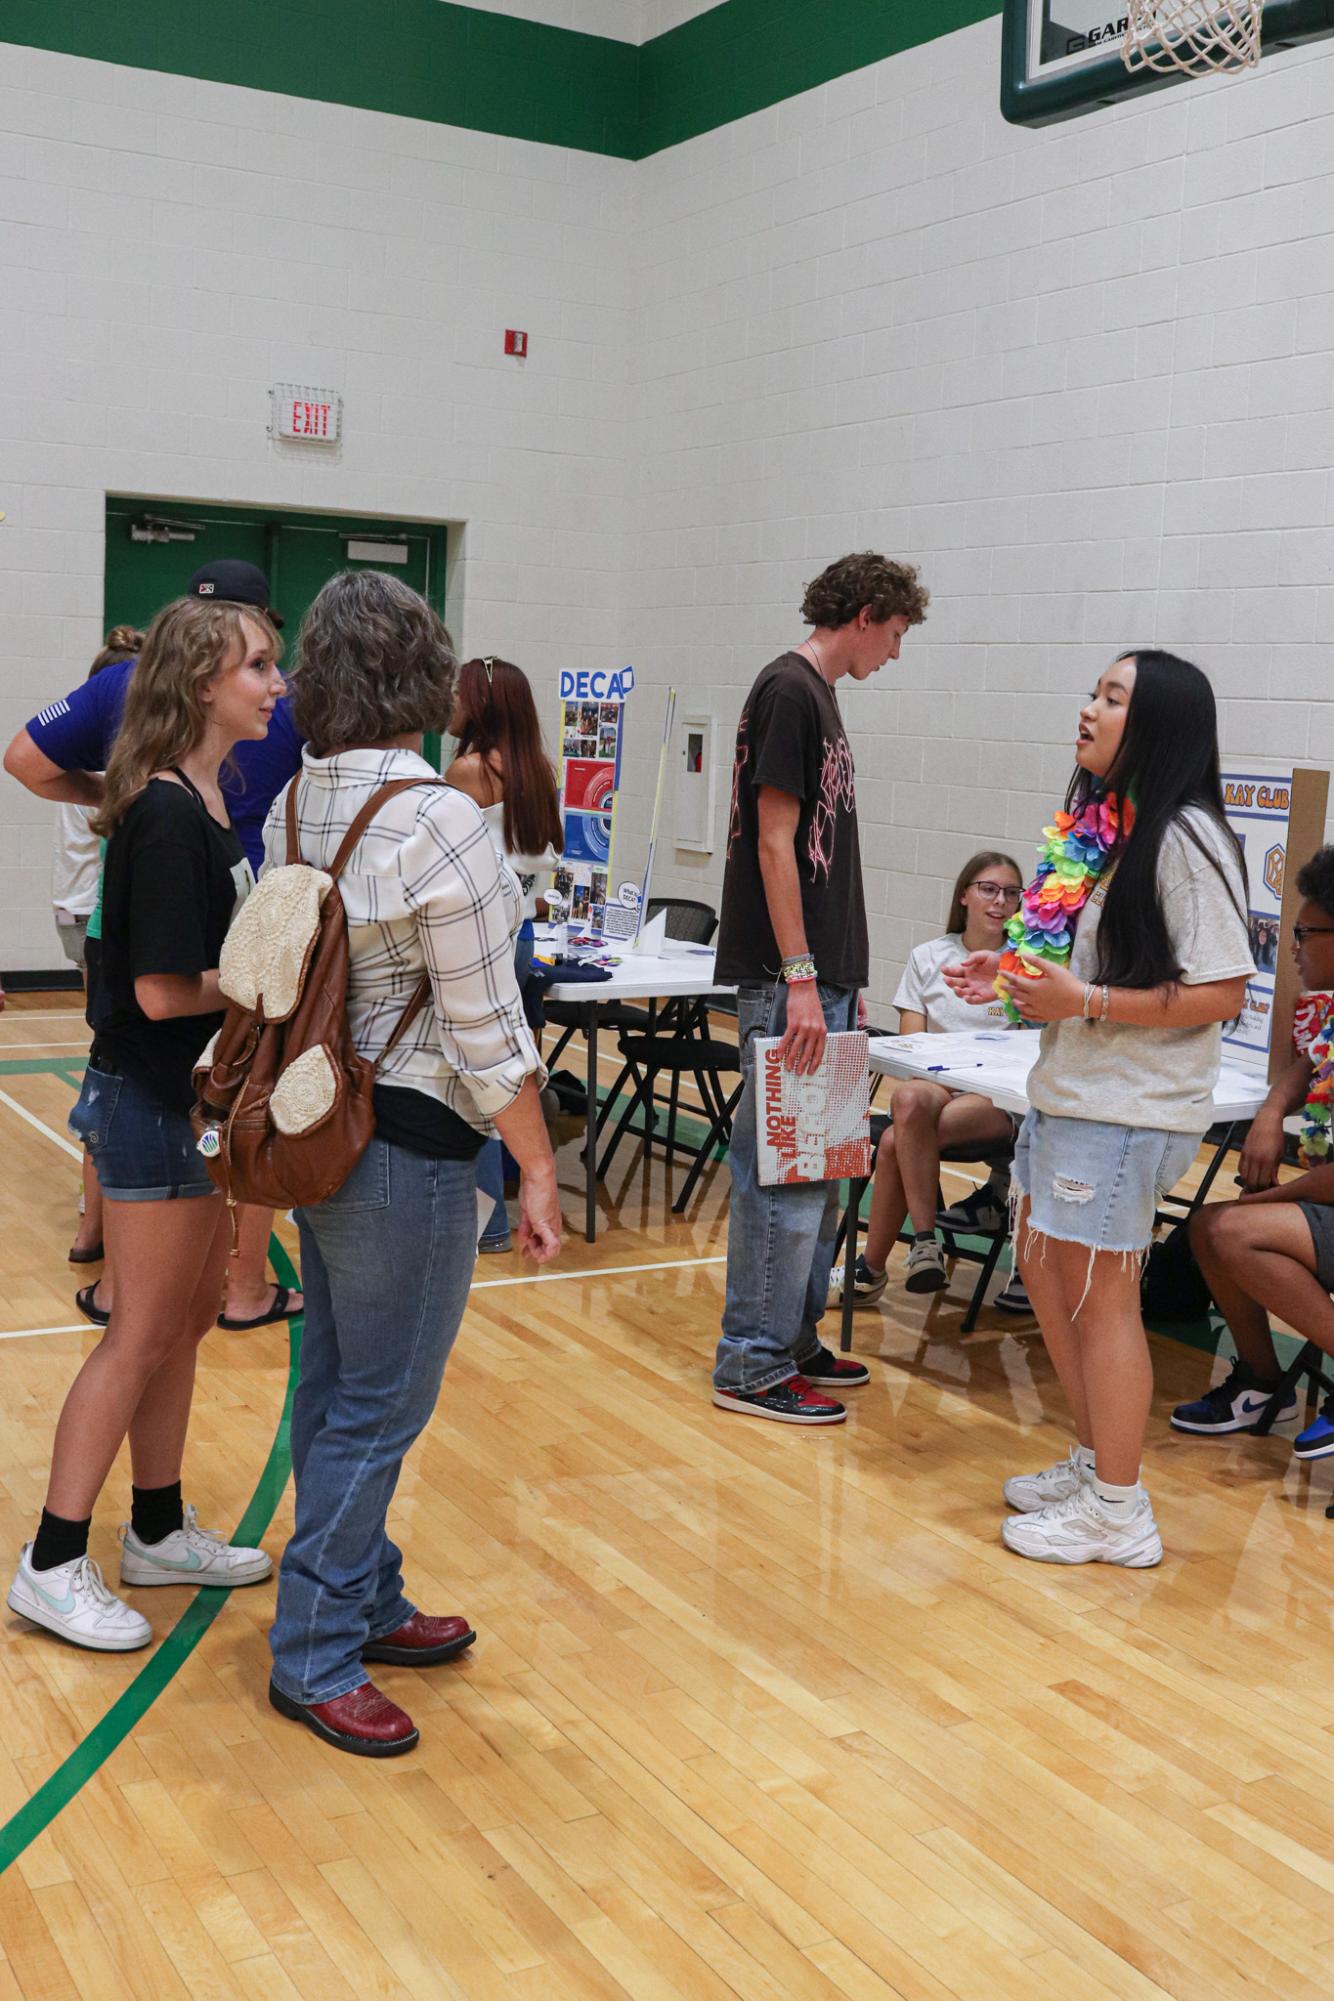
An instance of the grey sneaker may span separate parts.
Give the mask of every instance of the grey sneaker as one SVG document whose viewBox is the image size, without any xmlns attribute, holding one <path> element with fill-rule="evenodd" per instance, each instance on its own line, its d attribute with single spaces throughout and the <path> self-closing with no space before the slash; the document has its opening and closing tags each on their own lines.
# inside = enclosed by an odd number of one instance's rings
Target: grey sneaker
<svg viewBox="0 0 1334 2001">
<path fill-rule="evenodd" d="M 909 1249 L 905 1282 L 906 1290 L 913 1293 L 933 1293 L 944 1289 L 949 1283 L 943 1248 L 939 1240 L 933 1237 L 916 1240 Z"/>
<path fill-rule="evenodd" d="M 998 1192 L 993 1183 L 987 1182 L 976 1189 L 967 1197 L 940 1211 L 937 1219 L 938 1225 L 961 1234 L 993 1235 L 1007 1226 L 1008 1218 L 1008 1201 Z"/>
<path fill-rule="evenodd" d="M 867 1305 L 879 1299 L 889 1282 L 887 1269 L 877 1273 L 872 1271 L 863 1255 L 858 1255 L 854 1273 L 854 1302 L 858 1305 Z M 846 1269 L 844 1261 L 840 1261 L 831 1273 L 829 1292 L 830 1304 L 841 1305 L 844 1295 Z"/>
</svg>

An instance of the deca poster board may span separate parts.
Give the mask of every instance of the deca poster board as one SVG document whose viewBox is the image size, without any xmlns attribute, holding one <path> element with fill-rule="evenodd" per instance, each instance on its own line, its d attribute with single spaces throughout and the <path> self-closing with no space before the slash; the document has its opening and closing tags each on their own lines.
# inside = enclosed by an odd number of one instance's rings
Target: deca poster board
<svg viewBox="0 0 1334 2001">
<path fill-rule="evenodd" d="M 1228 820 L 1243 846 L 1249 886 L 1248 928 L 1256 972 L 1247 985 L 1245 1004 L 1238 1022 L 1224 1027 L 1224 1041 L 1230 1061 L 1273 1077 L 1288 1059 L 1299 986 L 1288 943 L 1298 898 L 1294 878 L 1301 865 L 1322 843 L 1328 790 L 1328 772 L 1298 768 L 1287 773 L 1223 772 L 1224 802 Z"/>
<path fill-rule="evenodd" d="M 611 674 L 601 670 L 562 670 L 559 677 L 561 766 L 560 777 L 563 842 L 561 862 L 555 877 L 556 892 L 567 900 L 570 922 L 591 936 L 622 935 L 620 911 L 614 906 L 608 920 L 608 892 L 624 736 L 625 700 L 635 684 L 632 667 Z"/>
</svg>

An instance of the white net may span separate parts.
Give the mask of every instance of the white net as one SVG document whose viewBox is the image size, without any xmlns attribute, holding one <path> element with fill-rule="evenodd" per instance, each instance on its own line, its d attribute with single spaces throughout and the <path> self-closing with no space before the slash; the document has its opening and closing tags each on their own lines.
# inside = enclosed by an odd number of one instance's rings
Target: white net
<svg viewBox="0 0 1334 2001">
<path fill-rule="evenodd" d="M 1260 59 L 1263 0 L 1127 0 L 1127 25 L 1121 52 L 1127 69 L 1134 72 L 1144 68 L 1195 75 L 1240 71 L 1257 65 Z"/>
</svg>

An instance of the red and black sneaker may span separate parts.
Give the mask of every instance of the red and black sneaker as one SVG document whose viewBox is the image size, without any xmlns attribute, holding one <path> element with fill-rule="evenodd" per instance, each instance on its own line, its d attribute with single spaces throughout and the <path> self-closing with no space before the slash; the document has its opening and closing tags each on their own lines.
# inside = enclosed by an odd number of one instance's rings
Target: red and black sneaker
<svg viewBox="0 0 1334 2001">
<path fill-rule="evenodd" d="M 798 1375 L 760 1392 L 713 1388 L 713 1403 L 720 1408 L 785 1423 L 801 1425 L 823 1425 L 843 1422 L 846 1417 L 846 1407 L 814 1388 L 802 1375 Z"/>
<path fill-rule="evenodd" d="M 802 1375 L 807 1382 L 818 1387 L 842 1390 L 864 1386 L 870 1379 L 869 1369 L 852 1355 L 836 1354 L 822 1345 L 813 1361 L 803 1366 Z"/>
</svg>

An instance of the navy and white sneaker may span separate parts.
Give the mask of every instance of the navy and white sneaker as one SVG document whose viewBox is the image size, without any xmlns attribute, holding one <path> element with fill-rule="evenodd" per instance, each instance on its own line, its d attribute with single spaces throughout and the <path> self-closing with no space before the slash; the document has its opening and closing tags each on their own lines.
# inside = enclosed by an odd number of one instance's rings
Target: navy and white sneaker
<svg viewBox="0 0 1334 2001">
<path fill-rule="evenodd" d="M 1272 1400 L 1273 1386 L 1265 1386 L 1243 1360 L 1236 1358 L 1227 1377 L 1199 1399 L 1177 1406 L 1171 1414 L 1170 1427 L 1181 1432 L 1202 1435 L 1218 1435 L 1251 1432 Z M 1274 1419 L 1276 1423 L 1290 1422 L 1299 1415 L 1299 1403 L 1295 1392 Z M 1324 1447 L 1325 1452 L 1334 1450 L 1334 1427 L 1330 1427 L 1330 1444 Z"/>
<path fill-rule="evenodd" d="M 1328 1398 L 1320 1414 L 1313 1422 L 1298 1434 L 1293 1444 L 1294 1456 L 1302 1460 L 1315 1460 L 1334 1454 L 1334 1424 L 1329 1413 L 1334 1406 L 1334 1398 Z"/>
<path fill-rule="evenodd" d="M 1005 1285 L 996 1295 L 992 1303 L 997 1310 L 1017 1316 L 1034 1317 L 1034 1310 L 1019 1272 L 1016 1268 L 1011 1273 Z"/>
<path fill-rule="evenodd" d="M 967 1197 L 939 1211 L 936 1225 L 962 1234 L 993 1235 L 1008 1226 L 1008 1198 L 1001 1195 L 993 1183 L 988 1181 L 977 1188 Z"/>
<path fill-rule="evenodd" d="M 869 1305 L 879 1299 L 885 1291 L 889 1282 L 887 1269 L 875 1274 L 870 1268 L 864 1255 L 858 1254 L 854 1275 L 854 1305 Z M 844 1293 L 846 1267 L 841 1259 L 831 1273 L 829 1292 L 830 1304 L 841 1305 Z"/>
</svg>

